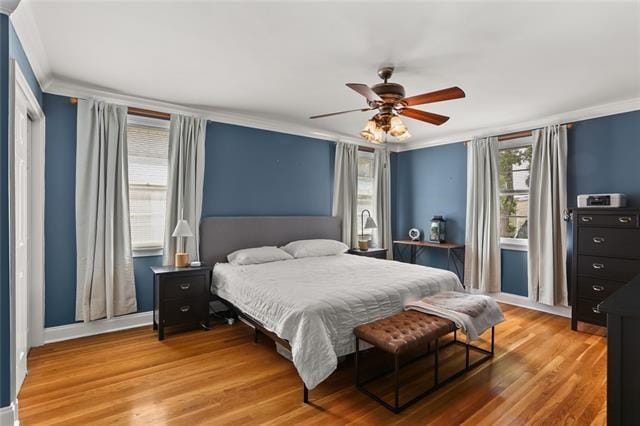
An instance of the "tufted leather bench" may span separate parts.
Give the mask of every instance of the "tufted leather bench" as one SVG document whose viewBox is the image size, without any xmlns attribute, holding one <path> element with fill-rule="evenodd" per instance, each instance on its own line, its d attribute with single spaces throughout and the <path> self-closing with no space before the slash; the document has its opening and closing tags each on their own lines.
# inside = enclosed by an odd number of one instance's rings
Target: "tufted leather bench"
<svg viewBox="0 0 640 426">
<path fill-rule="evenodd" d="M 408 310 L 392 316 L 358 326 L 354 330 L 356 341 L 355 364 L 355 382 L 358 389 L 395 413 L 399 412 L 457 377 L 491 358 L 494 352 L 494 328 L 491 334 L 491 350 L 486 350 L 457 340 L 456 336 L 457 328 L 452 321 L 439 317 L 412 310 Z M 390 373 L 385 372 L 360 383 L 360 340 L 364 340 L 379 349 L 393 356 L 394 362 L 395 400 L 393 406 L 366 389 L 364 385 Z M 399 396 L 400 392 L 399 375 L 401 354 L 417 352 L 416 349 L 426 349 L 426 354 L 418 358 L 434 353 L 434 382 L 433 386 L 401 405 Z M 453 344 L 466 346 L 465 367 L 443 381 L 439 379 L 439 353 L 440 349 Z M 482 353 L 484 357 L 470 365 L 469 358 L 469 349 L 473 349 Z M 440 339 L 452 332 L 454 338 L 441 346 Z"/>
<path fill-rule="evenodd" d="M 398 355 L 420 347 L 425 348 L 430 343 L 456 330 L 455 324 L 450 320 L 410 310 L 357 327 L 353 330 L 356 337 L 365 341 L 386 352 Z"/>
</svg>

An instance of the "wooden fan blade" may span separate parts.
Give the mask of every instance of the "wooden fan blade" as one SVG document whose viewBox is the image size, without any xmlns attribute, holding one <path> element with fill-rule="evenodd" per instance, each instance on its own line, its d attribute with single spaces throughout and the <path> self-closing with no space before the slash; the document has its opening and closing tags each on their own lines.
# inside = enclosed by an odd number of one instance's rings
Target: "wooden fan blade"
<svg viewBox="0 0 640 426">
<path fill-rule="evenodd" d="M 449 120 L 449 117 L 440 115 L 411 108 L 404 108 L 399 114 L 418 120 L 430 123 L 436 125 L 440 125 L 444 123 Z"/>
<path fill-rule="evenodd" d="M 346 86 L 350 88 L 363 96 L 370 102 L 378 101 L 383 102 L 382 98 L 379 97 L 371 88 L 364 84 L 352 83 L 346 83 Z"/>
<path fill-rule="evenodd" d="M 321 118 L 338 115 L 353 112 L 362 112 L 369 111 L 373 108 L 364 108 L 360 109 L 356 109 L 338 112 L 324 114 L 308 117 L 311 119 Z"/>
<path fill-rule="evenodd" d="M 456 86 L 441 90 L 427 93 L 410 97 L 404 99 L 403 102 L 406 102 L 407 106 L 412 106 L 443 101 L 461 98 L 463 98 L 466 96 L 463 90 Z"/>
</svg>

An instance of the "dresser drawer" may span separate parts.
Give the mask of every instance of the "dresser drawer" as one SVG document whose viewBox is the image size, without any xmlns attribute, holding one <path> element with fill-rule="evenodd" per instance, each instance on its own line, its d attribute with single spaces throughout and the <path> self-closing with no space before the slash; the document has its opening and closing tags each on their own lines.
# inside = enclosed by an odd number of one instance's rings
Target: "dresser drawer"
<svg viewBox="0 0 640 426">
<path fill-rule="evenodd" d="M 589 299 L 595 301 L 600 302 L 624 285 L 624 283 L 609 281 L 601 279 L 579 276 L 578 279 L 578 298 Z"/>
<path fill-rule="evenodd" d="M 169 275 L 160 278 L 160 283 L 165 299 L 175 299 L 200 298 L 205 297 L 207 291 L 206 286 L 207 280 L 205 276 L 201 274 L 196 275 Z"/>
<path fill-rule="evenodd" d="M 163 308 L 162 315 L 165 326 L 187 323 L 191 323 L 205 320 L 207 315 L 208 303 L 196 299 L 194 300 L 168 300 L 164 302 L 162 308 Z"/>
<path fill-rule="evenodd" d="M 581 227 L 578 231 L 578 253 L 582 255 L 589 255 L 640 259 L 640 229 L 607 228 L 589 227 Z"/>
<path fill-rule="evenodd" d="M 596 214 L 582 213 L 578 215 L 578 220 L 577 222 L 579 226 L 608 226 L 630 228 L 638 227 L 638 215 L 634 213 L 632 214 Z"/>
<path fill-rule="evenodd" d="M 592 256 L 578 256 L 578 274 L 615 281 L 628 282 L 640 272 L 640 260 L 631 260 Z"/>
<path fill-rule="evenodd" d="M 598 302 L 586 299 L 578 299 L 577 310 L 577 320 L 582 321 L 588 322 L 594 324 L 605 326 L 606 324 L 606 314 L 599 312 L 597 307 L 600 302 Z"/>
</svg>

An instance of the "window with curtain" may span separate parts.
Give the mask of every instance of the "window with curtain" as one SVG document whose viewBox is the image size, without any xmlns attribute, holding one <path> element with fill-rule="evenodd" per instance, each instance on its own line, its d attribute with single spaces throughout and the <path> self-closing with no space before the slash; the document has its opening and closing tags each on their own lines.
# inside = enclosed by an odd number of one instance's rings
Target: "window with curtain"
<svg viewBox="0 0 640 426">
<path fill-rule="evenodd" d="M 358 235 L 362 234 L 362 211 L 366 208 L 371 214 L 376 221 L 374 209 L 374 189 L 375 185 L 374 178 L 374 153 L 361 150 L 358 150 L 358 157 L 357 208 L 357 217 Z M 371 241 L 375 234 L 372 229 L 365 229 L 363 234 L 368 236 Z M 366 213 L 365 220 L 366 222 Z"/>
<path fill-rule="evenodd" d="M 531 138 L 527 137 L 504 142 L 499 152 L 499 180 L 500 202 L 500 219 L 499 223 L 501 243 L 511 243 L 526 246 L 528 238 L 528 213 L 530 168 L 532 153 L 532 145 Z"/>
<path fill-rule="evenodd" d="M 139 251 L 160 251 L 163 246 L 168 163 L 169 121 L 129 115 L 127 132 L 128 142 L 128 161 L 130 212 L 132 250 Z"/>
</svg>

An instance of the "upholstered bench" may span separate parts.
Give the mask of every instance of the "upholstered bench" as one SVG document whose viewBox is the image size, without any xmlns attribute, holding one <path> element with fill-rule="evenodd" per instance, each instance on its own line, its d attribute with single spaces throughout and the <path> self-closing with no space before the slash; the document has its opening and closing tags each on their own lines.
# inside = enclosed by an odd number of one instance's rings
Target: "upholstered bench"
<svg viewBox="0 0 640 426">
<path fill-rule="evenodd" d="M 392 411 L 397 413 L 472 368 L 489 359 L 493 354 L 494 329 L 492 327 L 491 350 L 488 351 L 457 340 L 456 331 L 458 327 L 450 320 L 412 310 L 408 310 L 395 315 L 355 327 L 354 332 L 356 339 L 355 366 L 355 380 L 357 388 Z M 393 356 L 394 360 L 393 372 L 395 383 L 394 406 L 366 389 L 364 385 L 391 373 L 385 372 L 368 379 L 364 382 L 360 382 L 360 339 Z M 401 355 L 412 353 L 421 349 L 426 353 L 422 356 L 434 354 L 434 385 L 409 401 L 400 405 L 400 395 L 399 372 L 401 367 L 400 360 Z M 439 378 L 439 351 L 442 347 L 457 343 L 466 347 L 465 367 L 442 382 Z M 485 356 L 471 365 L 469 361 L 469 348 L 481 351 Z M 440 345 L 440 338 L 454 332 L 453 339 L 444 345 Z M 415 359 L 405 363 L 412 363 Z"/>
</svg>

